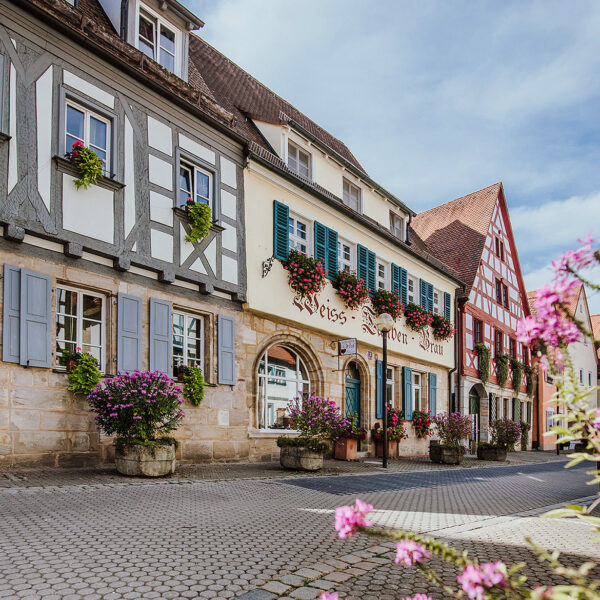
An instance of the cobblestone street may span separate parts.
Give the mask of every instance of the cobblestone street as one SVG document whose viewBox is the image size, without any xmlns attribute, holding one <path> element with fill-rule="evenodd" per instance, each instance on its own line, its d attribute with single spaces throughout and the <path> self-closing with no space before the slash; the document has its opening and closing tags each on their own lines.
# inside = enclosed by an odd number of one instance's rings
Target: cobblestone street
<svg viewBox="0 0 600 600">
<path fill-rule="evenodd" d="M 564 470 L 565 459 L 546 454 L 542 463 L 534 453 L 519 453 L 509 465 L 428 470 L 418 461 L 395 461 L 387 474 L 375 464 L 352 465 L 327 462 L 325 476 L 284 476 L 272 465 L 211 465 L 181 468 L 176 478 L 153 482 L 117 477 L 112 470 L 5 471 L 0 492 L 0 598 L 58 599 L 183 598 L 243 598 L 249 600 L 279 598 L 316 598 L 324 588 L 338 592 L 342 598 L 398 598 L 421 591 L 443 599 L 442 594 L 421 578 L 416 569 L 396 566 L 393 562 L 393 544 L 380 545 L 361 535 L 345 541 L 336 538 L 332 524 L 334 508 L 352 502 L 357 496 L 376 506 L 372 520 L 379 525 L 400 527 L 442 538 L 482 560 L 527 561 L 526 572 L 534 582 L 549 583 L 524 539 L 528 535 L 543 547 L 560 550 L 568 565 L 600 559 L 599 547 L 591 544 L 592 533 L 579 523 L 542 519 L 540 515 L 554 505 L 589 497 L 596 491 L 586 485 L 586 467 Z M 441 570 L 451 583 L 454 573 L 444 565 Z"/>
</svg>

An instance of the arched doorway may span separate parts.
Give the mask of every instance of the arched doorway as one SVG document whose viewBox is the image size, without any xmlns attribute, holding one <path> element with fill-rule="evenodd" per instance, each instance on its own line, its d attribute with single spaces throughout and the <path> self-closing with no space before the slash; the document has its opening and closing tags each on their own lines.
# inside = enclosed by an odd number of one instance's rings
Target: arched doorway
<svg viewBox="0 0 600 600">
<path fill-rule="evenodd" d="M 471 438 L 476 443 L 480 441 L 481 417 L 481 407 L 480 396 L 474 385 L 469 392 L 469 413 L 473 420 L 473 428 Z"/>
<path fill-rule="evenodd" d="M 362 423 L 361 412 L 361 381 L 359 368 L 356 362 L 352 361 L 346 364 L 345 373 L 345 379 L 344 414 L 347 419 L 351 420 L 356 419 L 356 423 L 359 427 Z M 360 439 L 358 442 L 360 450 Z"/>
</svg>

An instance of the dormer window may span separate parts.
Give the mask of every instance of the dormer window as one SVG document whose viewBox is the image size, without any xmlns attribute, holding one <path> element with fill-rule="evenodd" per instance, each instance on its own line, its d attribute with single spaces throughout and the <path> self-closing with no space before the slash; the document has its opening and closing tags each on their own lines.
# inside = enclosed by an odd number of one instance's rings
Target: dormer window
<svg viewBox="0 0 600 600">
<path fill-rule="evenodd" d="M 140 8 L 138 26 L 138 48 L 150 58 L 158 62 L 164 67 L 170 71 L 176 73 L 178 65 L 177 54 L 177 34 L 175 28 L 167 24 L 158 17 L 146 9 Z"/>
<path fill-rule="evenodd" d="M 404 220 L 398 215 L 390 210 L 390 230 L 393 235 L 399 239 L 403 241 L 405 240 L 404 231 Z"/>
<path fill-rule="evenodd" d="M 288 141 L 288 167 L 293 171 L 303 177 L 310 179 L 310 154 L 302 150 L 292 142 Z"/>
<path fill-rule="evenodd" d="M 346 178 L 343 181 L 343 203 L 357 212 L 360 212 L 361 192 L 360 188 L 350 182 Z"/>
</svg>

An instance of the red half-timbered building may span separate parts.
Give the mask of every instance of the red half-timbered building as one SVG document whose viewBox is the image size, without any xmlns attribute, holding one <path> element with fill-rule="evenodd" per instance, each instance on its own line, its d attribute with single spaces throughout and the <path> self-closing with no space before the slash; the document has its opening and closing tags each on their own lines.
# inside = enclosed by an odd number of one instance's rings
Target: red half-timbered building
<svg viewBox="0 0 600 600">
<path fill-rule="evenodd" d="M 474 441 L 487 441 L 489 420 L 503 416 L 532 423 L 532 399 L 526 396 L 526 379 L 524 371 L 519 389 L 513 389 L 513 360 L 528 366 L 531 360 L 530 349 L 517 341 L 516 329 L 518 321 L 530 312 L 502 184 L 498 183 L 419 214 L 411 222 L 415 230 L 437 257 L 456 270 L 467 286 L 457 297 L 456 321 L 459 325 L 457 336 L 457 354 L 458 362 L 453 389 L 453 409 L 474 415 L 475 425 L 473 435 Z M 489 354 L 489 379 L 483 383 L 479 367 L 485 352 L 478 345 L 487 347 Z M 501 361 L 508 362 L 508 377 L 504 384 L 500 386 L 498 368 Z"/>
</svg>

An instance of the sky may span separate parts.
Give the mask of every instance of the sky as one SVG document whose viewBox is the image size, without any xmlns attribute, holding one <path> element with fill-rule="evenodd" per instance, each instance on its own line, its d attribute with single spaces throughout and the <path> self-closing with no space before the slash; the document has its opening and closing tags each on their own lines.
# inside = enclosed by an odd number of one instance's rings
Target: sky
<svg viewBox="0 0 600 600">
<path fill-rule="evenodd" d="M 390 0 L 180 0 L 206 23 L 199 35 L 347 145 L 372 178 L 418 212 L 498 182 L 503 183 L 527 290 L 535 289 L 551 279 L 550 261 L 577 244 L 577 238 L 600 234 L 600 2 L 579 0 L 571 2 L 535 1 Z M 588 295 L 591 313 L 600 313 L 600 294 Z"/>
</svg>

